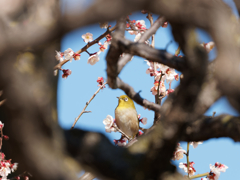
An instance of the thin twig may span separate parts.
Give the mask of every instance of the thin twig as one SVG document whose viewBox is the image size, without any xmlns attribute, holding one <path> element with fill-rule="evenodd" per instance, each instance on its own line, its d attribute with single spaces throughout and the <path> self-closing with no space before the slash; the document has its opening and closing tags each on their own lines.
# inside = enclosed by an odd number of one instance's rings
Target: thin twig
<svg viewBox="0 0 240 180">
<path fill-rule="evenodd" d="M 113 125 L 115 129 L 119 132 L 129 140 L 131 140 L 131 138 L 126 135 L 122 130 L 118 128 L 116 124 Z"/>
<path fill-rule="evenodd" d="M 190 143 L 188 141 L 187 146 L 187 155 L 186 153 L 187 161 L 187 166 L 188 178 L 189 176 L 189 149 Z"/>
<path fill-rule="evenodd" d="M 117 28 L 117 25 L 114 26 L 114 27 L 110 29 L 108 28 L 105 33 L 104 33 L 94 40 L 90 42 L 82 48 L 75 53 L 80 54 L 88 49 L 88 48 L 97 43 L 107 35 L 113 31 Z M 54 70 L 58 69 L 61 70 L 61 68 L 64 64 L 68 62 L 70 60 L 66 60 L 66 59 L 62 61 L 54 67 Z"/>
<path fill-rule="evenodd" d="M 193 179 L 201 177 L 208 176 L 209 174 L 209 172 L 201 174 L 198 174 L 194 176 L 188 177 L 191 179 Z"/>
<path fill-rule="evenodd" d="M 85 106 L 79 115 L 75 120 L 71 128 L 72 129 L 73 129 L 78 120 L 82 115 L 84 113 L 88 113 L 92 111 L 85 111 L 85 110 L 90 103 L 97 94 L 98 92 L 99 94 L 99 91 L 108 83 L 106 82 L 101 86 L 99 88 L 93 95 L 88 102 L 87 101 Z"/>
<path fill-rule="evenodd" d="M 215 116 L 216 112 L 215 110 L 212 115 L 212 118 Z"/>
</svg>

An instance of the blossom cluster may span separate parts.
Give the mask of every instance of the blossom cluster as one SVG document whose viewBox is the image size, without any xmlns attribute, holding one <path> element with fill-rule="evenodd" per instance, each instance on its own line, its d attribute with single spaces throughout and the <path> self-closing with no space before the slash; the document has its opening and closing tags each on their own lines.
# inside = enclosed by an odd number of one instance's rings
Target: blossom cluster
<svg viewBox="0 0 240 180">
<path fill-rule="evenodd" d="M 16 170 L 18 166 L 18 163 L 13 163 L 12 164 L 11 159 L 7 160 L 5 158 L 5 154 L 1 152 L 0 155 L 0 172 L 1 180 L 7 180 L 7 176 Z M 1 134 L 3 134 L 2 132 L 4 125 L 0 120 L 0 128 Z M 6 135 L 2 137 L 6 137 L 3 139 L 7 139 L 9 138 Z"/>
<path fill-rule="evenodd" d="M 194 167 L 192 166 L 196 163 L 192 162 L 189 163 L 189 168 L 187 168 L 187 163 L 181 163 L 183 162 L 179 163 L 179 167 L 183 169 L 185 172 L 189 174 L 189 176 L 193 176 L 194 175 L 196 171 Z"/>
<path fill-rule="evenodd" d="M 228 170 L 228 166 L 225 165 L 218 162 L 217 162 L 213 165 L 210 164 L 210 171 L 209 175 L 205 178 L 201 178 L 201 180 L 218 180 L 221 172 L 225 172 L 226 170 L 227 168 Z"/>
<path fill-rule="evenodd" d="M 100 42 L 96 43 L 99 45 L 99 51 L 94 53 L 89 53 L 86 49 L 85 52 L 87 52 L 89 55 L 89 59 L 88 57 L 87 63 L 91 65 L 95 65 L 100 59 L 99 55 L 100 55 L 101 52 L 104 52 L 105 48 L 106 50 L 108 46 L 111 42 L 112 36 L 109 34 L 106 35 L 106 40 L 103 44 Z M 56 51 L 56 57 L 55 55 L 56 60 L 60 62 L 60 63 L 65 60 L 72 62 L 72 59 L 76 60 L 80 60 L 80 58 L 81 54 L 77 53 L 76 53 L 70 48 L 69 48 L 63 52 Z M 86 43 L 88 43 L 93 41 L 93 34 L 92 34 L 88 32 L 88 33 L 82 35 L 83 41 Z M 63 73 L 62 78 L 67 78 L 70 74 L 71 76 L 72 71 L 68 69 L 60 69 Z M 53 75 L 57 75 L 57 70 L 55 70 Z"/>
<path fill-rule="evenodd" d="M 147 70 L 146 69 L 146 74 L 150 74 L 149 75 L 154 77 L 155 80 L 154 85 L 151 89 L 151 91 L 153 95 L 157 95 L 164 96 L 173 92 L 175 90 L 171 89 L 171 82 L 174 80 L 178 81 L 179 79 L 179 75 L 174 71 L 176 70 L 165 65 L 159 63 L 155 63 L 147 60 L 144 61 L 146 61 L 148 66 L 149 66 Z M 169 88 L 167 91 L 164 82 L 166 79 L 166 83 L 169 83 Z"/>
</svg>

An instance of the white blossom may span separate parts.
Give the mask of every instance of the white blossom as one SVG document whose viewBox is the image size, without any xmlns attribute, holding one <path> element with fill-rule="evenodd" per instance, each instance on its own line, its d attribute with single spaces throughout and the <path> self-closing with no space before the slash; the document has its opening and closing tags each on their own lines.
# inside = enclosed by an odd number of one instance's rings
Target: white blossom
<svg viewBox="0 0 240 180">
<path fill-rule="evenodd" d="M 64 60 L 63 56 L 61 52 L 56 51 L 56 57 L 55 55 L 56 60 L 60 61 L 60 62 Z"/>
<path fill-rule="evenodd" d="M 193 147 L 193 148 L 197 148 L 198 145 L 204 143 L 201 141 L 197 142 L 190 142 L 190 145 L 194 146 Z"/>
<path fill-rule="evenodd" d="M 97 63 L 95 62 L 98 62 L 100 58 L 99 57 L 98 53 L 95 54 L 90 56 L 88 59 L 87 63 L 93 65 Z"/>
<path fill-rule="evenodd" d="M 85 33 L 87 34 L 82 35 L 82 37 L 85 43 L 87 43 L 93 41 L 93 34 L 89 33 Z"/>
<path fill-rule="evenodd" d="M 64 55 L 65 59 L 70 61 L 71 63 L 74 53 L 74 51 L 70 48 L 68 48 L 68 49 L 64 51 Z"/>
<path fill-rule="evenodd" d="M 107 116 L 103 121 L 104 126 L 105 124 L 105 131 L 110 133 L 111 132 L 113 131 L 116 132 L 116 128 L 113 127 L 114 121 L 113 117 L 111 115 L 107 115 Z"/>
</svg>

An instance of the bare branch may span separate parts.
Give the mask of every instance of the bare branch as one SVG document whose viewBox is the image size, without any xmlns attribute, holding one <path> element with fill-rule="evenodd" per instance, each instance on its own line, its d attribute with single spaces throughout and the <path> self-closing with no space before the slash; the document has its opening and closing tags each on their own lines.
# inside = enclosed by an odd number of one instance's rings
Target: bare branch
<svg viewBox="0 0 240 180">
<path fill-rule="evenodd" d="M 101 86 L 99 88 L 93 95 L 88 102 L 87 101 L 85 106 L 79 115 L 75 120 L 71 128 L 72 130 L 79 119 L 82 115 L 84 113 L 88 113 L 92 111 L 85 111 L 87 107 L 94 98 L 99 92 L 100 90 L 104 88 L 104 86 L 108 83 L 106 82 Z"/>
<path fill-rule="evenodd" d="M 240 143 L 240 118 L 229 115 L 219 115 L 221 116 L 211 117 L 202 117 L 197 120 L 192 122 L 193 123 L 188 123 L 187 127 L 180 139 L 180 140 L 187 141 L 198 141 L 207 140 L 213 138 L 225 137 L 229 137 L 235 141 Z"/>
</svg>

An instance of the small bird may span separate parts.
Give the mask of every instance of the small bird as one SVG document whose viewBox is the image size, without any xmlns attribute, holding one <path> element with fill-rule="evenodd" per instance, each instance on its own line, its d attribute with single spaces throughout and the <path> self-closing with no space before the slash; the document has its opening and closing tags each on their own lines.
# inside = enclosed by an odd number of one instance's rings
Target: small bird
<svg viewBox="0 0 240 180">
<path fill-rule="evenodd" d="M 122 96 L 116 98 L 120 99 L 118 101 L 118 105 L 115 110 L 115 121 L 117 125 L 126 135 L 132 139 L 138 134 L 139 126 L 139 124 L 137 112 L 132 99 L 131 99 L 126 95 L 120 95 Z"/>
</svg>

